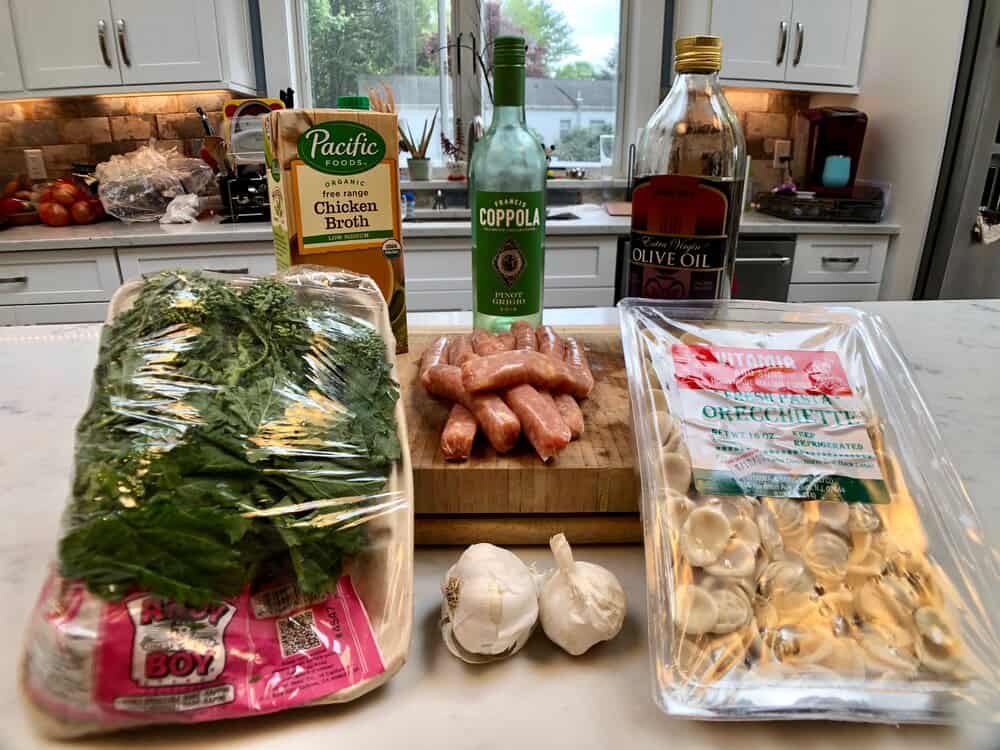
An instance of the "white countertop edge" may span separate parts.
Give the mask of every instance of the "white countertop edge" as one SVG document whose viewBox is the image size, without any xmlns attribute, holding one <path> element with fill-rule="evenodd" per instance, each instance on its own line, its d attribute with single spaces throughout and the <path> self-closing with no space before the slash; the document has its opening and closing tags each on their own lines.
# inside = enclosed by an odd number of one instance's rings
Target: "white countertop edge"
<svg viewBox="0 0 1000 750">
<path fill-rule="evenodd" d="M 43 226 L 15 227 L 0 231 L 0 253 L 5 252 L 91 248 L 119 248 L 243 242 L 269 242 L 273 239 L 270 223 L 222 224 L 217 217 L 193 224 L 163 225 L 156 223 L 134 223 L 104 222 L 87 226 L 56 228 Z M 899 225 L 890 223 L 864 224 L 789 221 L 749 211 L 744 216 L 740 226 L 740 234 L 825 234 L 848 235 L 894 235 L 900 232 Z M 592 235 L 615 236 L 627 235 L 630 227 L 630 217 L 611 217 L 598 205 L 553 207 L 558 210 L 572 211 L 581 217 L 576 220 L 548 222 L 546 230 L 550 236 L 571 236 Z M 440 222 L 403 223 L 403 239 L 470 237 L 471 230 L 469 222 L 444 221 Z"/>
</svg>

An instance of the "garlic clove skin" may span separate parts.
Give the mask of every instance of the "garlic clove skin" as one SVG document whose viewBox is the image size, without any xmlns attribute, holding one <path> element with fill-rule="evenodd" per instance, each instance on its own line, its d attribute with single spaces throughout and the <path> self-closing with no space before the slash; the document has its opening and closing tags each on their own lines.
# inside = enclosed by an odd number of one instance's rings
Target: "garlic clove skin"
<svg viewBox="0 0 1000 750">
<path fill-rule="evenodd" d="M 442 588 L 444 598 L 441 623 L 442 635 L 446 645 L 455 656 L 469 663 L 481 663 L 504 658 L 518 652 L 527 642 L 538 620 L 538 596 L 535 574 L 511 551 L 489 544 L 475 544 L 466 549 L 446 575 Z"/>
<path fill-rule="evenodd" d="M 592 563 L 575 561 L 565 535 L 560 533 L 550 539 L 550 545 L 559 567 L 543 586 L 539 602 L 542 627 L 547 637 L 570 654 L 576 656 L 584 653 L 597 643 L 614 638 L 621 631 L 626 611 L 626 595 L 617 577 L 605 568 Z"/>
</svg>

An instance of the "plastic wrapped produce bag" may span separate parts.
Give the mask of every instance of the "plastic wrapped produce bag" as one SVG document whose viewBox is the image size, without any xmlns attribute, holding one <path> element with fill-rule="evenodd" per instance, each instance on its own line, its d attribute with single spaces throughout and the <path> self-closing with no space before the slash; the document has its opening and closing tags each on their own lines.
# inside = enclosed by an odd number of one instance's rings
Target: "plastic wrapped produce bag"
<svg viewBox="0 0 1000 750">
<path fill-rule="evenodd" d="M 641 472 L 651 654 L 656 701 L 666 713 L 704 719 L 828 719 L 853 721 L 949 723 L 972 714 L 996 715 L 1000 669 L 997 612 L 987 604 L 1000 585 L 997 560 L 893 338 L 881 318 L 849 309 L 753 302 L 656 302 L 628 299 L 620 304 L 638 463 Z"/>
<path fill-rule="evenodd" d="M 212 274 L 169 272 L 123 286 L 114 297 L 102 337 L 91 402 L 77 428 L 75 472 L 55 564 L 29 623 L 21 683 L 33 716 L 46 734 L 71 736 L 150 723 L 199 722 L 353 699 L 384 683 L 402 667 L 408 651 L 412 618 L 412 534 L 411 471 L 387 309 L 377 288 L 368 277 L 298 268 L 271 279 L 230 278 Z"/>
<path fill-rule="evenodd" d="M 109 161 L 98 164 L 96 172 L 99 182 L 98 194 L 106 212 L 124 222 L 150 222 L 160 220 L 167 212 L 168 206 L 176 197 L 187 194 L 200 195 L 214 186 L 213 171 L 200 159 L 183 157 L 176 148 L 160 149 L 153 146 L 143 146 L 124 155 L 113 155 Z"/>
</svg>

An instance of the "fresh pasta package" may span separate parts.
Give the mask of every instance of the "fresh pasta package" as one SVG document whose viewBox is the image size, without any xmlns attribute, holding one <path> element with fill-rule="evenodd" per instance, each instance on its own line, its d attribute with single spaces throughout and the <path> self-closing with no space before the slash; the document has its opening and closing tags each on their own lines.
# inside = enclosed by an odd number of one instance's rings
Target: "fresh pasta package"
<svg viewBox="0 0 1000 750">
<path fill-rule="evenodd" d="M 412 619 L 412 489 L 406 430 L 395 368 L 395 345 L 384 300 L 371 279 L 346 272 L 296 268 L 272 278 L 235 278 L 209 273 L 166 272 L 123 286 L 114 297 L 102 337 L 90 404 L 77 426 L 74 474 L 56 559 L 29 622 L 20 681 L 25 700 L 43 733 L 65 737 L 156 723 L 193 723 L 351 700 L 382 684 L 402 667 L 408 652 Z"/>
<path fill-rule="evenodd" d="M 996 715 L 1000 667 L 996 614 L 986 603 L 1000 584 L 996 551 L 987 543 L 974 510 L 890 332 L 879 317 L 848 309 L 754 302 L 658 302 L 626 298 L 620 306 L 642 496 L 654 699 L 666 713 L 702 719 L 829 719 L 854 721 L 951 723 L 971 714 Z"/>
</svg>

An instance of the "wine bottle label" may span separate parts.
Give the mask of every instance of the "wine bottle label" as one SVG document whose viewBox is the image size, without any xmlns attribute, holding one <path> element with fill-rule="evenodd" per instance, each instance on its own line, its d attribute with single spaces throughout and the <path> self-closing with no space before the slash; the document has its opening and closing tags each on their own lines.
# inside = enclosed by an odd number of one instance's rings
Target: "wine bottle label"
<svg viewBox="0 0 1000 750">
<path fill-rule="evenodd" d="M 475 207 L 472 224 L 474 285 L 477 312 L 494 316 L 519 316 L 536 314 L 541 308 L 542 283 L 544 268 L 544 244 L 545 222 L 544 193 L 540 191 L 522 192 L 502 192 L 476 191 L 474 198 Z"/>
<path fill-rule="evenodd" d="M 728 288 L 723 288 L 726 267 L 734 250 L 736 202 L 732 201 L 736 183 L 732 181 L 679 175 L 655 175 L 639 179 L 633 190 L 633 212 L 630 250 L 628 258 L 628 295 L 655 299 L 713 299 L 728 295 Z"/>
</svg>

